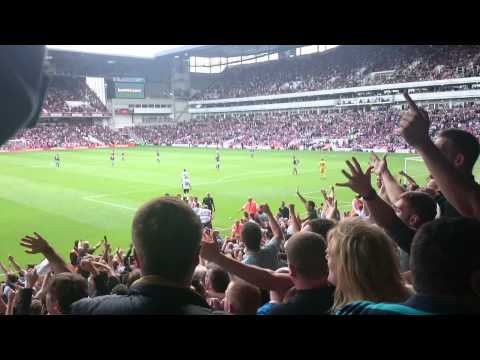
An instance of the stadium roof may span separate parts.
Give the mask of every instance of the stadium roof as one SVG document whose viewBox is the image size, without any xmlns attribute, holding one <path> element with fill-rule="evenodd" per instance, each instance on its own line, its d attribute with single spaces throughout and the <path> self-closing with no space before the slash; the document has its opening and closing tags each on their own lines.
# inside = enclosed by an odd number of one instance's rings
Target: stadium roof
<svg viewBox="0 0 480 360">
<path fill-rule="evenodd" d="M 288 50 L 303 46 L 304 45 L 189 45 L 157 52 L 156 57 L 168 55 L 175 55 L 188 54 L 188 56 L 209 57 L 234 57 L 252 55 L 263 53 L 271 53 Z"/>
</svg>

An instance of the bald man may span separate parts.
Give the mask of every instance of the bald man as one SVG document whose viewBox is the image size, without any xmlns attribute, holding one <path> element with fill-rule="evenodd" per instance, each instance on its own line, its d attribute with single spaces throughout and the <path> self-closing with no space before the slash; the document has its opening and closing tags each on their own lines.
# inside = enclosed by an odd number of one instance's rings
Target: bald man
<svg viewBox="0 0 480 360">
<path fill-rule="evenodd" d="M 237 280 L 230 282 L 225 292 L 224 311 L 234 315 L 256 315 L 256 311 L 260 306 L 261 297 L 259 289 L 244 281 L 235 279 Z"/>
</svg>

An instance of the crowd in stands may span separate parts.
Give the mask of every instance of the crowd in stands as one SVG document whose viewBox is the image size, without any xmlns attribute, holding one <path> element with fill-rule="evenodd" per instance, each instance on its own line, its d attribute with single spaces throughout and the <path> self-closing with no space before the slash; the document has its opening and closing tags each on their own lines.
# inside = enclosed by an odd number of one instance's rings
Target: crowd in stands
<svg viewBox="0 0 480 360">
<path fill-rule="evenodd" d="M 0 263 L 7 280 L 1 284 L 0 313 L 5 315 L 36 314 L 109 315 L 156 314 L 223 315 L 423 315 L 480 313 L 480 187 L 473 178 L 472 171 L 480 152 L 479 140 L 469 132 L 455 128 L 442 128 L 434 142 L 431 137 L 431 114 L 420 108 L 406 95 L 410 110 L 401 114 L 397 132 L 423 159 L 430 173 L 425 183 L 417 183 L 406 175 L 406 185 L 401 185 L 388 168 L 388 155 L 380 158 L 372 152 L 368 163 L 360 164 L 354 156 L 342 171 L 346 181 L 335 186 L 350 188 L 356 195 L 350 212 L 339 212 L 334 187 L 322 191 L 323 201 L 319 206 L 296 191 L 305 211 L 283 203 L 277 210 L 250 197 L 240 210 L 243 216 L 232 225 L 231 234 L 222 238 L 215 229 L 215 213 L 219 211 L 209 193 L 200 203 L 198 198 L 166 195 L 147 202 L 136 211 L 132 225 L 132 243 L 128 249 L 116 248 L 106 237 L 94 247 L 84 240 L 76 240 L 67 260 L 55 250 L 54 239 L 45 239 L 38 232 L 23 237 L 19 244 L 31 254 L 41 254 L 46 259 L 39 264 L 21 266 L 10 256 L 7 264 Z M 200 208 L 211 214 L 205 221 Z"/>
<path fill-rule="evenodd" d="M 74 147 L 96 145 L 128 144 L 128 140 L 127 136 L 111 129 L 110 127 L 101 125 L 96 125 L 90 120 L 82 119 L 84 120 L 70 120 L 63 122 L 42 123 L 33 128 L 20 130 L 12 140 L 1 147 L 1 149 L 8 150 L 37 149 L 41 149 L 57 147 Z"/>
<path fill-rule="evenodd" d="M 131 138 L 142 144 L 187 144 L 193 146 L 206 145 L 282 148 L 315 148 L 330 143 L 341 148 L 367 149 L 385 148 L 391 151 L 410 148 L 403 138 L 393 132 L 400 118 L 400 111 L 392 108 L 381 111 L 347 111 L 340 113 L 313 112 L 300 114 L 275 112 L 266 114 L 259 113 L 222 115 L 193 120 L 186 123 L 151 126 L 135 126 L 116 130 L 86 122 L 73 121 L 52 126 L 42 125 L 19 132 L 14 139 L 25 139 L 23 144 L 16 145 L 30 148 L 42 148 L 60 146 L 85 146 L 99 144 L 127 144 Z M 480 136 L 480 105 L 468 105 L 454 108 L 438 107 L 430 112 L 432 124 L 429 132 L 433 137 L 440 131 L 447 128 L 465 129 L 476 136 Z M 2 148 L 12 149 L 7 145 Z"/>
<path fill-rule="evenodd" d="M 57 76 L 52 78 L 45 98 L 42 111 L 49 113 L 73 113 L 96 112 L 108 112 L 107 108 L 101 101 L 95 93 L 86 83 L 85 78 L 65 77 L 61 77 Z M 67 101 L 78 102 L 82 102 L 83 104 L 69 106 Z"/>
<path fill-rule="evenodd" d="M 209 86 L 194 95 L 193 100 L 245 97 L 330 89 L 382 84 L 464 77 L 480 76 L 480 47 L 461 45 L 434 45 L 372 46 L 362 45 L 348 46 L 344 45 L 328 52 L 249 65 L 241 65 L 229 68 Z M 377 72 L 389 72 L 381 74 Z"/>
</svg>

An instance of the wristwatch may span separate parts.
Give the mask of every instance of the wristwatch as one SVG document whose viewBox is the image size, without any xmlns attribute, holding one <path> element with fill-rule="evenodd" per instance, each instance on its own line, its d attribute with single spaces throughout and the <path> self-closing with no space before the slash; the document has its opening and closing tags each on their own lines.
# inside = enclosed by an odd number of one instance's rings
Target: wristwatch
<svg viewBox="0 0 480 360">
<path fill-rule="evenodd" d="M 374 188 L 371 188 L 371 189 L 367 195 L 363 196 L 362 195 L 363 200 L 368 201 L 374 200 L 377 196 L 377 194 Z"/>
</svg>

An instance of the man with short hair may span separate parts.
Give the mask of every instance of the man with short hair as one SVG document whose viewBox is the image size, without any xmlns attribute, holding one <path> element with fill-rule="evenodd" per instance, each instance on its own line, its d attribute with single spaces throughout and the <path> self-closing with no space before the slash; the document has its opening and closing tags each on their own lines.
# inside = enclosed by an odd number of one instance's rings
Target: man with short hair
<svg viewBox="0 0 480 360">
<path fill-rule="evenodd" d="M 475 182 L 472 172 L 480 152 L 479 140 L 473 135 L 460 129 L 448 129 L 441 132 L 435 142 L 430 139 L 429 134 L 430 120 L 427 112 L 423 109 L 418 107 L 408 94 L 404 92 L 404 96 L 409 106 L 409 111 L 403 114 L 400 123 L 399 133 L 403 136 L 409 145 L 415 148 L 424 161 L 429 171 L 439 188 L 441 194 L 437 201 L 440 205 L 442 216 L 456 217 L 460 214 L 467 217 L 480 218 L 480 185 Z"/>
<path fill-rule="evenodd" d="M 288 207 L 285 206 L 285 202 L 283 200 L 279 209 L 279 214 L 282 218 L 287 219 L 289 218 L 289 211 Z"/>
<path fill-rule="evenodd" d="M 63 272 L 65 273 L 55 274 L 48 288 L 46 296 L 46 307 L 49 315 L 67 315 L 71 314 L 71 308 L 72 304 L 81 299 L 88 297 L 88 287 L 87 280 L 79 274 Z"/>
<path fill-rule="evenodd" d="M 207 205 L 203 205 L 202 207 L 198 209 L 198 215 L 200 219 L 203 226 L 210 229 L 212 228 L 212 224 L 211 222 L 212 218 L 212 214 L 211 210 L 208 209 Z"/>
<path fill-rule="evenodd" d="M 328 269 L 326 257 L 326 240 L 320 235 L 306 230 L 295 234 L 289 239 L 286 249 L 289 270 L 288 274 L 243 264 L 220 253 L 215 243 L 203 241 L 201 251 L 201 257 L 220 266 L 231 274 L 242 279 L 259 288 L 274 291 L 280 293 L 285 293 L 294 286 L 297 292 L 287 303 L 274 306 L 268 314 L 275 315 L 297 315 L 326 314 L 332 306 L 334 289 L 328 284 Z"/>
<path fill-rule="evenodd" d="M 480 243 L 477 238 L 480 231 L 480 221 L 471 218 L 439 218 L 424 225 L 417 232 L 413 241 L 410 261 L 414 293 L 404 304 L 377 304 L 366 301 L 357 301 L 347 305 L 337 313 L 343 315 L 355 314 L 362 315 L 424 315 L 447 314 L 467 314 L 480 313 Z"/>
<path fill-rule="evenodd" d="M 261 298 L 259 289 L 241 280 L 235 280 L 229 284 L 225 292 L 224 308 L 225 312 L 235 315 L 256 315 L 256 312 L 260 305 Z"/>
<path fill-rule="evenodd" d="M 148 202 L 138 209 L 133 220 L 132 229 L 132 238 L 142 275 L 130 288 L 128 296 L 102 296 L 91 299 L 84 299 L 72 305 L 72 314 L 186 314 L 212 314 L 212 311 L 204 299 L 190 289 L 193 273 L 199 261 L 199 253 L 202 234 L 202 225 L 197 215 L 184 202 L 171 198 L 157 198 Z"/>
<path fill-rule="evenodd" d="M 351 163 L 348 159 L 346 162 L 352 174 L 350 174 L 344 170 L 342 171 L 348 181 L 337 186 L 348 187 L 361 196 L 366 203 L 371 217 L 376 224 L 384 229 L 403 251 L 409 254 L 412 241 L 416 231 L 420 226 L 434 219 L 436 215 L 436 206 L 434 201 L 428 194 L 420 192 L 406 192 L 401 194 L 398 201 L 393 204 L 394 209 L 378 196 L 371 184 L 371 173 L 374 167 L 370 165 L 364 173 L 360 165 L 354 156 Z"/>
<path fill-rule="evenodd" d="M 208 297 L 212 298 L 217 298 L 221 301 L 225 296 L 225 292 L 230 282 L 230 278 L 228 272 L 218 266 L 214 265 L 215 266 L 208 266 L 206 274 L 205 283 Z"/>
<path fill-rule="evenodd" d="M 246 249 L 246 253 L 242 262 L 250 265 L 254 265 L 272 270 L 276 270 L 280 265 L 278 259 L 278 255 L 284 240 L 284 236 L 278 223 L 267 204 L 265 204 L 264 207 L 269 220 L 270 226 L 272 228 L 273 236 L 264 247 L 261 247 L 262 233 L 260 226 L 256 223 L 252 222 L 247 222 L 242 228 L 240 238 L 245 245 Z"/>
<path fill-rule="evenodd" d="M 215 211 L 215 206 L 213 198 L 212 198 L 210 193 L 208 193 L 207 192 L 206 197 L 203 198 L 202 203 L 202 204 L 207 205 L 208 209 L 213 212 Z"/>
<path fill-rule="evenodd" d="M 297 195 L 301 201 L 304 205 L 307 212 L 307 218 L 302 221 L 309 220 L 313 220 L 318 218 L 318 216 L 317 212 L 315 208 L 315 202 L 311 200 L 307 201 L 300 193 L 298 187 L 297 190 Z"/>
</svg>

